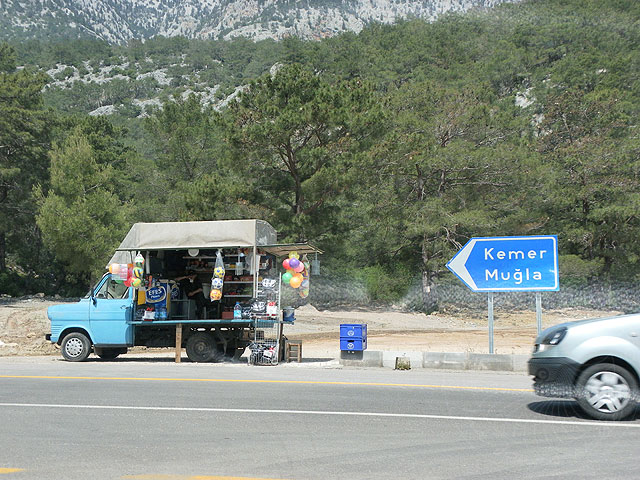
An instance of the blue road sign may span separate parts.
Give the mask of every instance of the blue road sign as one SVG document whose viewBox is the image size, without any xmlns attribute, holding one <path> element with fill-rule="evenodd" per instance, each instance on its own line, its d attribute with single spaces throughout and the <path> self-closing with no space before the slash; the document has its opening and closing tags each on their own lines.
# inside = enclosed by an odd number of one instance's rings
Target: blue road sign
<svg viewBox="0 0 640 480">
<path fill-rule="evenodd" d="M 447 268 L 472 290 L 492 292 L 501 291 L 559 291 L 559 281 L 557 236 L 553 235 L 544 236 L 496 237 L 474 237 L 446 264 Z"/>
</svg>

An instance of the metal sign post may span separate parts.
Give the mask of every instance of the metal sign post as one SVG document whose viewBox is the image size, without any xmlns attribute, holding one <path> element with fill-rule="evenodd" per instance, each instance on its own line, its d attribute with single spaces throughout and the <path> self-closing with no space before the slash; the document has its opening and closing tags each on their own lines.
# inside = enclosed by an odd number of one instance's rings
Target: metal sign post
<svg viewBox="0 0 640 480">
<path fill-rule="evenodd" d="M 494 353 L 494 299 L 493 292 L 488 292 L 488 314 L 489 336 L 489 353 L 492 354 Z"/>
<path fill-rule="evenodd" d="M 490 353 L 493 353 L 494 305 L 493 293 L 503 291 L 536 291 L 536 314 L 538 333 L 542 330 L 541 309 L 541 291 L 559 291 L 558 250 L 558 241 L 555 235 L 503 237 L 474 237 L 445 265 L 453 273 L 469 288 L 475 292 L 488 292 L 489 348 Z"/>
<path fill-rule="evenodd" d="M 540 292 L 536 292 L 536 313 L 537 329 L 537 333 L 539 336 L 542 330 L 542 315 L 541 298 L 541 294 Z"/>
</svg>

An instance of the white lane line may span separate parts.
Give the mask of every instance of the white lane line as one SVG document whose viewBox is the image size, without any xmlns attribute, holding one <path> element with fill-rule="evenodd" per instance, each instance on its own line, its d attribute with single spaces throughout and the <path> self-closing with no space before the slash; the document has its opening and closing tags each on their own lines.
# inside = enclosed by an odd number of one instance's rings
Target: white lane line
<svg viewBox="0 0 640 480">
<path fill-rule="evenodd" d="M 208 407 L 171 407 L 147 406 L 99 405 L 38 404 L 24 403 L 0 403 L 0 407 L 39 408 L 84 409 L 121 410 L 188 412 L 248 413 L 253 414 L 262 414 L 266 413 L 277 414 L 306 415 L 347 416 L 372 417 L 406 418 L 425 419 L 467 421 L 488 422 L 546 424 L 627 428 L 640 428 L 640 423 L 621 423 L 586 421 L 577 421 L 555 420 L 483 417 L 420 414 L 398 413 L 363 412 L 291 410 L 269 409 L 212 408 Z"/>
</svg>

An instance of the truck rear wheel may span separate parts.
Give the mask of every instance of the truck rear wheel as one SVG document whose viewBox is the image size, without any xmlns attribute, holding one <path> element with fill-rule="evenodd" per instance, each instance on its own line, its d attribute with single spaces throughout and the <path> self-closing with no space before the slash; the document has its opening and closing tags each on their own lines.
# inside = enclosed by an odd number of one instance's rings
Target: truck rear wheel
<svg viewBox="0 0 640 480">
<path fill-rule="evenodd" d="M 91 343 L 88 337 L 82 333 L 78 332 L 72 332 L 65 336 L 61 344 L 61 352 L 66 361 L 80 362 L 87 359 L 91 351 Z"/>
<path fill-rule="evenodd" d="M 186 345 L 186 352 L 189 359 L 194 362 L 200 363 L 212 361 L 218 354 L 217 348 L 215 340 L 211 334 L 204 332 L 198 332 L 188 338 Z"/>
</svg>

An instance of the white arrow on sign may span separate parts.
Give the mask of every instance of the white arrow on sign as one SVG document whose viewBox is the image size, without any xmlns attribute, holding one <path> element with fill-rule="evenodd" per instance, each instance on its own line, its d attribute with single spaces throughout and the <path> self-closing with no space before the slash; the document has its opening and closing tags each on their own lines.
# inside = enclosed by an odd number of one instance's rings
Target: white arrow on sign
<svg viewBox="0 0 640 480">
<path fill-rule="evenodd" d="M 446 265 L 446 267 L 459 277 L 459 278 L 473 290 L 478 290 L 475 282 L 472 278 L 466 267 L 467 260 L 472 251 L 474 246 L 477 241 L 476 239 L 471 239 Z"/>
</svg>

